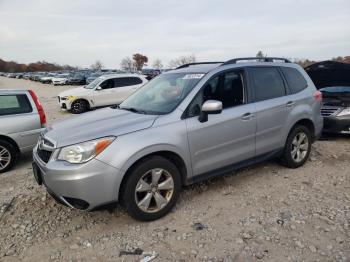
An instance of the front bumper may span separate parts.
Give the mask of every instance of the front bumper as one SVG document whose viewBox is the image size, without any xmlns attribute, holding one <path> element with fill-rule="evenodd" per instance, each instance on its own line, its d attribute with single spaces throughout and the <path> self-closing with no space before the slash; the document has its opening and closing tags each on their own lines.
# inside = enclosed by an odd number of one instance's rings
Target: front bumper
<svg viewBox="0 0 350 262">
<path fill-rule="evenodd" d="M 61 100 L 63 99 L 60 97 L 58 97 L 59 104 L 61 109 L 64 110 L 70 110 L 71 108 L 71 104 L 72 104 L 71 100 L 65 99 Z"/>
<path fill-rule="evenodd" d="M 329 117 L 324 117 L 324 127 L 323 131 L 325 132 L 336 133 L 350 133 L 350 116 L 339 116 L 341 117 L 333 116 L 327 116 Z"/>
<path fill-rule="evenodd" d="M 83 164 L 72 164 L 62 161 L 51 160 L 47 163 L 44 163 L 37 154 L 37 149 L 36 146 L 33 150 L 33 161 L 39 170 L 44 185 L 47 189 L 48 193 L 54 197 L 57 201 L 70 207 L 85 210 L 91 210 L 99 206 L 118 201 L 118 196 L 119 188 L 122 178 L 121 172 L 117 169 L 96 159 L 95 159 Z"/>
</svg>

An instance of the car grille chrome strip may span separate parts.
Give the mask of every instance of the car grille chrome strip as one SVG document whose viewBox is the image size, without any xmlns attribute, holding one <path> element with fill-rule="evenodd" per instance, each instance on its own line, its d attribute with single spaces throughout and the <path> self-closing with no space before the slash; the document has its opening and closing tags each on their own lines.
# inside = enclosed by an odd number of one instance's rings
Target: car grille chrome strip
<svg viewBox="0 0 350 262">
<path fill-rule="evenodd" d="M 335 106 L 323 106 L 321 110 L 322 117 L 323 116 L 330 116 L 335 115 L 341 111 L 342 109 L 341 107 Z"/>
</svg>

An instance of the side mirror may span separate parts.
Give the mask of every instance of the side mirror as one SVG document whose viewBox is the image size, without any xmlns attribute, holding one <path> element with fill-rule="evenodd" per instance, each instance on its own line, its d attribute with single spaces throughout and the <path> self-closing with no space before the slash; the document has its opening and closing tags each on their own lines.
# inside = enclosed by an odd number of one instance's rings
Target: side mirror
<svg viewBox="0 0 350 262">
<path fill-rule="evenodd" d="M 95 90 L 97 91 L 102 90 L 101 86 L 98 86 Z"/>
<path fill-rule="evenodd" d="M 208 121 L 208 114 L 220 114 L 222 111 L 222 103 L 221 101 L 213 100 L 206 100 L 202 106 L 201 111 L 199 118 L 200 123 L 201 122 L 204 122 Z"/>
</svg>

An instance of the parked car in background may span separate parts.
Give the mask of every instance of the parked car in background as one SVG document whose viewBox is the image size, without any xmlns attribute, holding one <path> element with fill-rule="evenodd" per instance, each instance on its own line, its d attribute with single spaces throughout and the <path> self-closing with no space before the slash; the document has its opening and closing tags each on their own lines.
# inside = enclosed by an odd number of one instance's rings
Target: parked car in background
<svg viewBox="0 0 350 262">
<path fill-rule="evenodd" d="M 150 80 L 157 76 L 157 75 L 161 74 L 161 71 L 157 69 L 143 69 L 142 72 L 142 74 L 146 76 L 146 79 Z"/>
<path fill-rule="evenodd" d="M 33 91 L 29 90 L 4 90 L 0 89 L 0 168 L 0 173 L 8 171 L 13 167 L 21 153 L 31 152 L 38 139 L 40 133 L 46 125 L 46 119 L 44 111 L 37 97 Z"/>
<path fill-rule="evenodd" d="M 317 91 L 312 81 L 301 67 L 286 60 L 266 57 L 256 62 L 239 63 L 250 58 L 228 60 L 224 63 L 199 63 L 184 65 L 175 70 L 162 74 L 149 82 L 119 105 L 99 110 L 73 118 L 67 119 L 52 125 L 44 131 L 37 146 L 33 150 L 33 169 L 38 184 L 43 184 L 56 200 L 70 207 L 85 210 L 90 210 L 107 203 L 122 201 L 128 213 L 133 217 L 140 220 L 152 220 L 160 218 L 169 212 L 175 204 L 183 185 L 187 185 L 271 158 L 279 158 L 284 165 L 291 168 L 301 167 L 307 160 L 311 150 L 311 145 L 319 136 L 322 130 L 323 120 L 321 113 L 321 93 Z"/>
<path fill-rule="evenodd" d="M 67 80 L 66 84 L 71 85 L 85 85 L 86 83 L 86 79 L 84 75 L 79 73 L 75 73 L 77 74 L 73 74 L 67 78 Z"/>
<path fill-rule="evenodd" d="M 324 118 L 324 132 L 335 133 L 346 133 L 350 134 L 350 64 L 332 61 L 325 61 L 313 64 L 305 68 L 306 72 L 307 72 L 317 88 L 322 92 L 323 98 L 322 114 Z"/>
<path fill-rule="evenodd" d="M 68 73 L 63 73 L 65 74 L 59 74 L 52 78 L 51 81 L 53 85 L 63 85 L 67 84 L 67 82 L 69 75 Z"/>
<path fill-rule="evenodd" d="M 96 72 L 91 74 L 86 78 L 86 83 L 89 84 L 95 80 L 97 78 L 103 75 L 105 73 L 100 72 Z"/>
<path fill-rule="evenodd" d="M 58 74 L 54 73 L 46 73 L 46 74 L 42 76 L 39 80 L 41 83 L 46 84 L 50 84 L 52 83 L 52 79 L 56 77 L 55 76 Z"/>
<path fill-rule="evenodd" d="M 97 107 L 119 104 L 123 101 L 130 95 L 147 82 L 147 80 L 143 75 L 123 74 L 118 74 L 114 75 L 105 75 L 98 78 L 88 85 L 86 86 L 67 90 L 59 94 L 58 99 L 62 109 L 71 111 L 73 113 L 77 114 L 82 113 L 91 109 Z"/>
</svg>

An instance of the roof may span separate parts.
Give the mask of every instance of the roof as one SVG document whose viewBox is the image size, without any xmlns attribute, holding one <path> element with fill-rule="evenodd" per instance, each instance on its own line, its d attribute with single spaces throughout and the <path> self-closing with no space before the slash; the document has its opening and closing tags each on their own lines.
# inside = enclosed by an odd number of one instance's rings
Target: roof
<svg viewBox="0 0 350 262">
<path fill-rule="evenodd" d="M 22 94 L 28 92 L 28 90 L 24 89 L 0 89 L 0 95 L 3 94 Z"/>
<path fill-rule="evenodd" d="M 117 74 L 113 73 L 115 74 L 104 74 L 98 77 L 98 78 L 103 79 L 101 78 L 106 79 L 114 78 L 125 77 L 133 77 L 146 78 L 142 75 L 138 74 Z"/>
<path fill-rule="evenodd" d="M 221 63 L 213 64 L 201 64 L 193 65 L 186 67 L 178 69 L 171 70 L 164 73 L 164 74 L 175 73 L 207 73 L 219 67 L 221 67 L 224 69 L 235 68 L 251 66 L 282 66 L 287 67 L 300 68 L 300 66 L 294 63 L 276 62 L 238 62 L 240 63 L 220 64 Z"/>
</svg>

